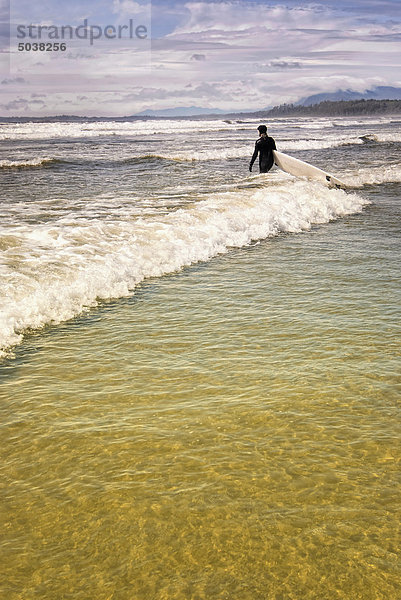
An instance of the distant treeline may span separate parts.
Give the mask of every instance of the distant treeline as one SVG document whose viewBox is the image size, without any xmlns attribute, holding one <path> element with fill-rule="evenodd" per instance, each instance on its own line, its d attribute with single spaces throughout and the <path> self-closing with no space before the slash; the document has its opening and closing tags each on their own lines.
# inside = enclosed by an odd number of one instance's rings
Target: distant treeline
<svg viewBox="0 0 401 600">
<path fill-rule="evenodd" d="M 289 104 L 285 104 L 275 107 L 268 111 L 262 113 L 258 113 L 258 116 L 268 116 L 275 117 L 296 115 L 331 116 L 365 115 L 378 114 L 390 114 L 401 113 L 401 100 L 388 100 L 363 99 L 359 100 L 339 101 L 323 101 L 319 103 L 308 106 Z"/>
</svg>

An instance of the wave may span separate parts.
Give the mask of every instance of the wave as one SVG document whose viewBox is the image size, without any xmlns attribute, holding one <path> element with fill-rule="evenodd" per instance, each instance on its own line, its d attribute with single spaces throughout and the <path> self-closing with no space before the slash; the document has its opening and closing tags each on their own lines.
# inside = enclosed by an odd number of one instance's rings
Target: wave
<svg viewBox="0 0 401 600">
<path fill-rule="evenodd" d="M 353 188 L 361 188 L 365 186 L 385 184 L 386 183 L 396 183 L 401 182 L 401 165 L 388 165 L 390 166 L 385 166 L 369 168 L 362 168 L 351 173 L 347 173 L 340 178 L 350 187 Z"/>
<path fill-rule="evenodd" d="M 382 133 L 378 134 L 372 133 L 367 134 L 363 135 L 358 138 L 364 143 L 401 143 L 401 133 Z"/>
<path fill-rule="evenodd" d="M 153 136 L 157 134 L 194 134 L 202 132 L 232 132 L 253 129 L 259 123 L 259 119 L 250 119 L 245 121 L 224 119 L 203 119 L 191 120 L 183 118 L 171 120 L 166 119 L 160 120 L 145 119 L 132 121 L 80 122 L 3 123 L 0 129 L 0 140 L 39 140 L 89 138 L 116 136 Z M 376 129 L 382 125 L 390 125 L 395 118 L 368 119 L 351 119 L 310 118 L 306 119 L 299 118 L 269 119 L 269 130 L 278 137 L 278 133 L 284 128 L 294 128 L 300 131 L 314 131 L 323 134 L 323 130 L 335 132 L 345 127 L 354 127 L 360 130 L 371 128 Z"/>
<path fill-rule="evenodd" d="M 360 136 L 359 140 L 360 139 L 363 143 L 376 143 L 379 141 L 377 136 L 374 134 L 367 134 Z"/>
<path fill-rule="evenodd" d="M 320 185 L 304 181 L 295 181 L 259 189 L 241 190 L 218 193 L 206 200 L 201 201 L 167 214 L 148 216 L 129 221 L 118 220 L 114 221 L 64 218 L 52 224 L 20 225 L 0 231 L 0 244 L 4 249 L 5 264 L 2 269 L 5 276 L 4 297 L 0 299 L 3 311 L 0 320 L 0 347 L 3 356 L 10 356 L 11 348 L 22 341 L 26 332 L 73 318 L 103 300 L 131 295 L 137 285 L 146 278 L 168 274 L 200 261 L 206 261 L 232 247 L 248 246 L 252 241 L 287 232 L 295 233 L 310 229 L 313 224 L 328 222 L 339 217 L 360 211 L 367 202 L 356 194 L 347 194 L 340 190 L 329 190 Z"/>
<path fill-rule="evenodd" d="M 397 143 L 401 142 L 401 133 L 389 133 L 381 132 L 379 133 L 368 133 L 358 136 L 348 136 L 344 135 L 335 137 L 327 136 L 321 139 L 284 140 L 280 143 L 280 147 L 286 150 L 317 149 L 323 149 L 371 143 Z"/>
<path fill-rule="evenodd" d="M 105 166 L 109 162 L 125 164 L 161 161 L 180 161 L 184 162 L 199 161 L 224 160 L 250 157 L 253 150 L 253 140 L 238 146 L 228 138 L 225 146 L 221 147 L 221 139 L 217 142 L 215 147 L 200 148 L 174 151 L 161 154 L 148 153 L 126 158 L 108 157 L 104 161 Z M 401 142 L 401 134 L 381 132 L 382 133 L 368 133 L 358 136 L 327 136 L 323 138 L 283 139 L 276 138 L 277 145 L 280 151 L 287 152 L 302 150 L 313 150 L 326 149 L 346 146 L 367 144 L 394 143 Z M 0 160 L 0 169 L 43 167 L 58 163 L 72 164 L 74 162 L 86 163 L 99 162 L 99 158 L 92 162 L 87 156 L 80 158 L 70 157 L 64 159 L 51 157 L 41 157 L 23 160 Z"/>
<path fill-rule="evenodd" d="M 393 133 L 379 132 L 381 133 L 368 134 L 369 137 L 372 137 L 372 141 L 380 143 L 400 143 L 401 141 L 401 132 Z"/>
<path fill-rule="evenodd" d="M 183 133 L 191 133 L 224 130 L 231 130 L 238 125 L 221 120 L 152 120 L 97 122 L 89 123 L 82 122 L 26 123 L 5 123 L 0 131 L 0 140 L 19 140 L 26 139 L 45 140 L 63 138 L 86 138 L 90 137 L 144 135 Z"/>
<path fill-rule="evenodd" d="M 338 137 L 327 137 L 320 139 L 300 139 L 296 140 L 284 139 L 281 140 L 277 138 L 276 142 L 279 149 L 284 152 L 300 150 L 316 150 L 366 144 L 367 143 L 384 143 L 401 141 L 401 136 L 396 134 L 364 134 L 366 135 L 355 137 L 344 136 Z M 166 160 L 185 161 L 200 161 L 219 160 L 250 157 L 253 150 L 253 145 L 252 142 L 236 147 L 221 147 L 192 150 L 179 151 L 171 153 L 163 153 L 163 155 L 142 155 L 138 157 L 134 157 L 128 160 L 162 159 Z"/>
<path fill-rule="evenodd" d="M 13 160 L 15 161 L 7 160 L 0 160 L 0 168 L 6 169 L 11 168 L 21 168 L 40 167 L 57 163 L 66 162 L 59 159 L 47 157 L 37 158 L 22 160 Z"/>
<path fill-rule="evenodd" d="M 176 151 L 171 153 L 167 152 L 162 155 L 149 154 L 128 158 L 123 162 L 137 162 L 151 160 L 195 161 L 203 161 L 220 160 L 250 157 L 253 151 L 253 145 L 252 141 L 250 143 L 235 147 L 217 147 L 212 149 L 208 148 L 194 150 Z M 280 151 L 303 150 L 330 148 L 347 144 L 346 140 L 312 140 L 303 139 L 294 141 L 289 140 L 277 141 Z M 354 143 L 358 143 L 363 144 L 362 140 L 357 139 Z"/>
<path fill-rule="evenodd" d="M 401 165 L 391 165 L 371 168 L 362 168 L 357 171 L 348 172 L 340 178 L 351 188 L 360 188 L 366 185 L 377 185 L 385 183 L 401 182 Z M 247 147 L 223 151 L 219 150 L 212 151 L 208 150 L 192 153 L 176 153 L 171 155 L 165 154 L 164 156 L 156 155 L 144 155 L 128 159 L 124 162 L 171 161 L 183 161 L 206 160 L 236 158 L 242 158 L 250 154 L 248 145 Z M 369 138 L 369 141 L 375 142 L 376 141 Z"/>
<path fill-rule="evenodd" d="M 315 150 L 332 148 L 356 144 L 363 144 L 362 140 L 359 138 L 351 138 L 348 136 L 330 138 L 328 136 L 321 139 L 310 139 L 288 140 L 284 140 L 279 143 L 280 149 L 285 151 L 292 150 Z"/>
<path fill-rule="evenodd" d="M 253 150 L 252 144 L 240 147 L 228 148 L 222 148 L 180 151 L 169 153 L 168 151 L 162 155 L 154 154 L 145 154 L 124 159 L 122 163 L 130 163 L 152 161 L 174 161 L 185 162 L 198 161 L 219 160 L 233 158 L 241 158 L 248 155 L 251 155 Z"/>
<path fill-rule="evenodd" d="M 141 155 L 127 158 L 121 160 L 122 164 L 129 164 L 146 162 L 171 161 L 187 161 L 193 159 L 185 158 L 181 158 L 177 156 L 165 154 L 166 155 L 150 154 Z"/>
</svg>

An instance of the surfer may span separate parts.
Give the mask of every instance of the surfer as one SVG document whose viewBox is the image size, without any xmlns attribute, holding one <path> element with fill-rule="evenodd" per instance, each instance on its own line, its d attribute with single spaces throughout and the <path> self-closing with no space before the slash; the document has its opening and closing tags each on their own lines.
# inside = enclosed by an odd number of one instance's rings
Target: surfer
<svg viewBox="0 0 401 600">
<path fill-rule="evenodd" d="M 260 173 L 267 173 L 272 167 L 274 163 L 273 152 L 276 148 L 275 140 L 267 135 L 267 127 L 264 125 L 260 125 L 258 128 L 260 138 L 255 142 L 255 149 L 250 162 L 249 169 L 250 173 L 252 171 L 252 167 L 259 153 L 259 167 Z"/>
</svg>

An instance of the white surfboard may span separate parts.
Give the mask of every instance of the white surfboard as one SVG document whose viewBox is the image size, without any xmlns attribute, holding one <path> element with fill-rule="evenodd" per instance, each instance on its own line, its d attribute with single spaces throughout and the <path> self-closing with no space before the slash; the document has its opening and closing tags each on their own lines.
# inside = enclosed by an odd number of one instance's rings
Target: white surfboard
<svg viewBox="0 0 401 600">
<path fill-rule="evenodd" d="M 304 177 L 325 183 L 328 187 L 345 189 L 347 186 L 342 181 L 330 174 L 310 164 L 280 152 L 273 150 L 274 164 L 282 170 L 292 175 L 300 177 Z"/>
</svg>

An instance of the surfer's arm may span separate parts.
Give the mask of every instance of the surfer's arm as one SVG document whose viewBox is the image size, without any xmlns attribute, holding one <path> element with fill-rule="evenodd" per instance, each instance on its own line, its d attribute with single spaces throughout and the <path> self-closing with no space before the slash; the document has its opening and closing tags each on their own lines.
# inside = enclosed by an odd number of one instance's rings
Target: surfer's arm
<svg viewBox="0 0 401 600">
<path fill-rule="evenodd" d="M 259 150 L 257 141 L 255 144 L 255 149 L 250 162 L 249 169 L 251 171 L 252 171 L 252 167 L 258 155 Z"/>
</svg>

